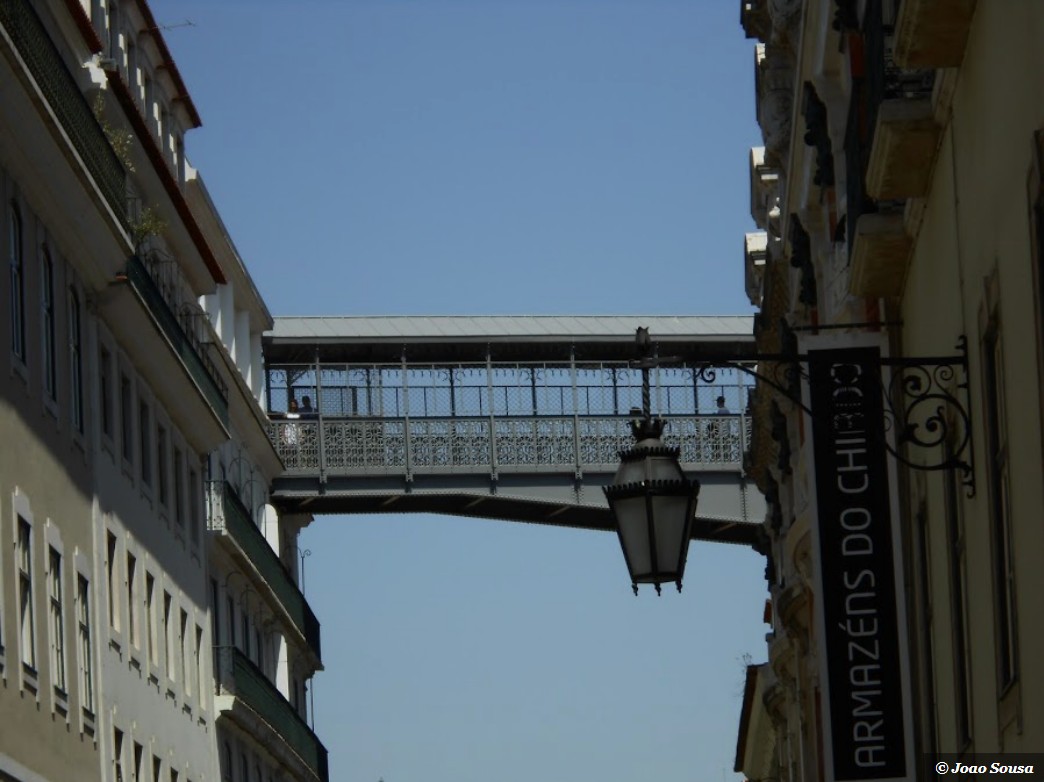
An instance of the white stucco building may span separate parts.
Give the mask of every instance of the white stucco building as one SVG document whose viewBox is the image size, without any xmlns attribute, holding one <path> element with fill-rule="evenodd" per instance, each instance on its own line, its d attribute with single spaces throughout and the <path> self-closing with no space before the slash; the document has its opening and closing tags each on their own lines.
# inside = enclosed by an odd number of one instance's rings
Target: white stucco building
<svg viewBox="0 0 1044 782">
<path fill-rule="evenodd" d="M 5 0 L 0 6 L 0 224 L 9 272 L 0 281 L 4 373 L 0 374 L 0 669 L 0 779 L 32 781 L 82 779 L 199 782 L 219 780 L 326 780 L 326 752 L 306 722 L 305 693 L 319 661 L 319 625 L 296 586 L 297 533 L 309 518 L 282 518 L 267 504 L 266 485 L 282 467 L 265 434 L 260 336 L 272 321 L 194 168 L 186 161 L 184 137 L 201 121 L 145 0 Z"/>
</svg>

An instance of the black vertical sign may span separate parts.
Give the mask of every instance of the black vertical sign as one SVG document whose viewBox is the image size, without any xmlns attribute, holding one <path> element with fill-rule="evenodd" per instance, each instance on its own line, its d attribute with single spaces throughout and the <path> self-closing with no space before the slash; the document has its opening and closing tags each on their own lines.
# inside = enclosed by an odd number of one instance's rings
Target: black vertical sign
<svg viewBox="0 0 1044 782">
<path fill-rule="evenodd" d="M 812 412 L 812 444 L 814 456 L 823 626 L 821 652 L 825 653 L 828 716 L 833 772 L 826 776 L 838 780 L 877 780 L 906 777 L 908 772 L 903 690 L 904 682 L 896 588 L 896 571 L 884 427 L 880 350 L 876 346 L 809 351 L 809 399 Z"/>
</svg>

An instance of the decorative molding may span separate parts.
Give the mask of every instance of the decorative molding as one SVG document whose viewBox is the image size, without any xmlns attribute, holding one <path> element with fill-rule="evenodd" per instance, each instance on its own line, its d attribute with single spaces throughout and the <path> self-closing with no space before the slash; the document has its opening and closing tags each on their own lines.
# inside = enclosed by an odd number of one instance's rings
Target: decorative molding
<svg viewBox="0 0 1044 782">
<path fill-rule="evenodd" d="M 764 162 L 767 166 L 778 170 L 784 168 L 783 163 L 787 156 L 790 144 L 794 85 L 794 68 L 792 55 L 783 47 L 773 44 L 764 44 L 756 47 L 756 90 L 758 98 L 757 116 L 765 144 Z"/>
</svg>

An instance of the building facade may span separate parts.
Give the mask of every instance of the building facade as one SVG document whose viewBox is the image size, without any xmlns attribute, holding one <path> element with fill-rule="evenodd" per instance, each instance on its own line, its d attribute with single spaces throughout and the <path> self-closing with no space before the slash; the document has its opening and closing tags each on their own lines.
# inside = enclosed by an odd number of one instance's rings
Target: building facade
<svg viewBox="0 0 1044 782">
<path fill-rule="evenodd" d="M 281 465 L 265 434 L 260 335 L 272 322 L 199 177 L 185 157 L 185 135 L 201 121 L 145 0 L 3 0 L 0 4 L 0 222 L 9 270 L 0 283 L 4 314 L 0 328 L 6 367 L 0 385 L 0 594 L 0 779 L 27 780 L 326 780 L 325 750 L 307 723 L 306 692 L 320 661 L 318 623 L 297 587 L 297 534 L 309 518 L 281 517 L 267 503 L 266 486 Z"/>
<path fill-rule="evenodd" d="M 832 566 L 817 542 L 834 519 L 816 508 L 824 473 L 811 452 L 816 423 L 784 367 L 808 368 L 804 354 L 827 339 L 840 348 L 876 341 L 890 358 L 884 371 L 903 380 L 882 391 L 891 448 L 889 494 L 895 514 L 896 607 L 904 670 L 905 754 L 1027 752 L 1044 747 L 1044 678 L 1036 662 L 1044 645 L 1036 596 L 1043 587 L 1042 411 L 1042 133 L 1044 129 L 1044 71 L 1037 39 L 1044 30 L 1044 7 L 1019 0 L 935 2 L 916 0 L 742 0 L 741 25 L 755 44 L 757 113 L 765 144 L 751 153 L 751 208 L 761 232 L 745 237 L 747 294 L 759 309 L 756 330 L 760 353 L 782 357 L 764 367 L 766 378 L 785 378 L 784 383 L 759 382 L 749 470 L 770 501 L 765 541 L 772 600 L 768 660 L 747 683 L 757 690 L 745 707 L 744 724 L 763 724 L 749 712 L 764 711 L 774 728 L 758 740 L 771 745 L 771 763 L 742 736 L 736 766 L 756 779 L 809 780 L 834 776 L 840 745 L 831 739 L 824 607 L 833 597 L 819 585 Z M 925 357 L 953 359 L 941 373 Z M 929 370 L 916 383 L 910 366 Z M 907 761 L 905 776 L 923 773 Z"/>
</svg>

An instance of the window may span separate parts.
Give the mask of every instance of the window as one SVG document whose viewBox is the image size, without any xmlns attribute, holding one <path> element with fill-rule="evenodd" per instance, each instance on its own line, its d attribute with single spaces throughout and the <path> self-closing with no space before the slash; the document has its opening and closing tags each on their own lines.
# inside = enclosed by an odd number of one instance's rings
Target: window
<svg viewBox="0 0 1044 782">
<path fill-rule="evenodd" d="M 1028 179 L 1028 197 L 1030 208 L 1029 220 L 1030 224 L 1034 304 L 1036 321 L 1036 337 L 1038 381 L 1039 387 L 1044 389 L 1044 130 L 1038 130 L 1034 133 L 1033 146 L 1033 162 Z M 1044 393 L 1040 393 L 1040 406 L 1041 421 L 1044 425 Z M 1044 446 L 1044 428 L 1040 434 Z"/>
<path fill-rule="evenodd" d="M 141 92 L 138 75 L 138 59 L 137 48 L 135 44 L 132 40 L 128 39 L 127 46 L 127 80 L 130 91 L 137 101 L 141 101 Z"/>
<path fill-rule="evenodd" d="M 210 599 L 211 617 L 212 641 L 216 644 L 218 643 L 220 622 L 219 619 L 219 589 L 217 580 L 214 578 L 210 578 Z"/>
<path fill-rule="evenodd" d="M 45 395 L 52 401 L 57 401 L 57 372 L 55 326 L 54 287 L 54 265 L 50 253 L 45 248 L 41 265 L 41 306 L 43 353 L 43 373 Z"/>
<path fill-rule="evenodd" d="M 211 587 L 210 594 L 212 640 L 214 660 L 213 661 L 213 669 L 216 675 L 219 669 L 217 656 L 218 654 L 220 621 L 219 612 L 219 593 L 217 580 L 212 578 L 210 583 Z"/>
<path fill-rule="evenodd" d="M 135 782 L 143 782 L 142 774 L 143 752 L 143 746 L 135 742 L 133 745 L 133 756 L 132 779 Z"/>
<path fill-rule="evenodd" d="M 154 577 L 150 574 L 146 573 L 146 613 L 145 617 L 146 625 L 146 636 L 147 650 L 149 662 L 152 667 L 158 667 L 159 663 L 154 611 L 155 613 L 155 582 Z"/>
<path fill-rule="evenodd" d="M 114 766 L 114 779 L 118 782 L 123 782 L 123 742 L 124 736 L 122 731 L 118 728 L 114 728 L 113 762 Z"/>
<path fill-rule="evenodd" d="M 190 540 L 193 546 L 199 545 L 202 524 L 201 519 L 201 511 L 202 497 L 200 493 L 200 484 L 198 471 L 193 470 L 189 470 L 189 483 L 188 487 L 189 493 L 189 511 L 190 529 L 189 527 Z"/>
<path fill-rule="evenodd" d="M 149 71 L 145 71 L 143 77 L 143 84 L 145 116 L 150 129 L 155 130 L 155 95 L 153 81 L 150 75 Z"/>
<path fill-rule="evenodd" d="M 55 690 L 62 698 L 66 698 L 66 679 L 64 629 L 64 614 L 62 597 L 61 556 L 57 550 L 52 547 L 49 551 L 49 587 L 51 638 L 51 657 L 52 679 Z"/>
<path fill-rule="evenodd" d="M 34 677 L 37 675 L 36 664 L 32 583 L 31 528 L 26 520 L 19 516 L 18 521 L 17 558 L 18 566 L 21 658 L 24 671 Z"/>
<path fill-rule="evenodd" d="M 230 743 L 226 740 L 223 745 L 224 750 L 223 755 L 224 762 L 222 772 L 222 778 L 223 782 L 232 782 L 233 772 L 233 762 L 232 749 Z"/>
<path fill-rule="evenodd" d="M 107 18 L 108 34 L 109 56 L 119 62 L 121 61 L 120 41 L 118 17 L 118 3 L 114 0 L 108 0 L 107 5 Z"/>
<path fill-rule="evenodd" d="M 81 682 L 80 683 L 82 704 L 86 715 L 93 718 L 94 703 L 93 698 L 92 653 L 90 614 L 89 581 L 81 575 L 77 576 L 77 611 Z"/>
<path fill-rule="evenodd" d="M 235 606 L 233 596 L 228 596 L 227 599 L 228 629 L 228 637 L 227 641 L 229 646 L 237 646 L 236 636 L 235 613 Z"/>
<path fill-rule="evenodd" d="M 180 674 L 184 689 L 186 693 L 191 693 L 191 684 L 189 680 L 186 650 L 188 619 L 188 614 L 183 608 L 180 612 L 180 619 L 178 635 L 178 650 Z"/>
<path fill-rule="evenodd" d="M 161 782 L 162 761 L 159 757 L 153 756 L 152 761 L 152 778 L 153 782 Z"/>
<path fill-rule="evenodd" d="M 1004 367 L 999 325 L 994 316 L 985 336 L 983 347 L 983 356 L 988 457 L 987 464 L 990 497 L 992 552 L 994 579 L 998 686 L 1003 692 L 1018 678 L 1017 629 L 1015 606 L 1015 580 L 1010 505 L 1009 458 L 1006 433 L 1005 394 L 1003 375 Z"/>
<path fill-rule="evenodd" d="M 249 616 L 246 610 L 241 611 L 242 630 L 241 637 L 242 635 L 243 649 L 244 653 L 250 658 L 250 621 Z"/>
<path fill-rule="evenodd" d="M 152 480 L 151 469 L 152 461 L 150 415 L 149 405 L 145 402 L 139 401 L 139 428 L 140 450 L 140 477 L 143 484 L 150 485 Z"/>
<path fill-rule="evenodd" d="M 18 207 L 12 202 L 9 207 L 9 258 L 10 294 L 11 347 L 13 353 L 23 364 L 26 359 L 26 345 L 24 299 L 23 225 Z"/>
<path fill-rule="evenodd" d="M 173 635 L 174 629 L 172 626 L 172 596 L 168 593 L 164 591 L 163 604 L 163 628 L 166 658 L 166 670 L 167 678 L 172 680 L 174 677 L 174 651 L 173 646 L 174 640 Z"/>
<path fill-rule="evenodd" d="M 101 427 L 103 434 L 111 440 L 113 436 L 112 405 L 112 377 L 111 354 L 103 345 L 99 350 L 99 384 Z"/>
<path fill-rule="evenodd" d="M 178 447 L 173 448 L 173 459 L 174 477 L 173 488 L 174 518 L 177 525 L 183 528 L 185 524 L 184 509 L 184 468 L 182 452 Z"/>
<path fill-rule="evenodd" d="M 107 598 L 110 626 L 114 631 L 119 631 L 120 627 L 118 607 L 116 600 L 116 549 L 117 543 L 115 535 L 111 532 L 107 532 L 107 559 L 106 563 L 107 589 Z"/>
<path fill-rule="evenodd" d="M 183 186 L 185 183 L 185 157 L 184 140 L 182 135 L 178 133 L 175 138 L 174 159 L 178 183 Z"/>
<path fill-rule="evenodd" d="M 104 4 L 104 0 L 91 0 L 91 18 L 95 31 L 101 39 L 104 39 L 105 31 Z"/>
<path fill-rule="evenodd" d="M 136 558 L 128 551 L 126 560 L 127 576 L 126 588 L 128 601 L 128 635 L 130 643 L 135 647 L 140 646 L 137 617 Z"/>
<path fill-rule="evenodd" d="M 157 428 L 157 483 L 159 500 L 162 505 L 166 506 L 169 502 L 168 471 L 168 454 L 167 431 L 162 425 Z"/>
<path fill-rule="evenodd" d="M 128 462 L 133 462 L 133 432 L 132 409 L 132 387 L 130 379 L 127 375 L 121 373 L 120 386 L 121 423 L 122 457 Z"/>
<path fill-rule="evenodd" d="M 81 308 L 79 296 L 75 288 L 70 288 L 69 297 L 69 332 L 70 364 L 70 414 L 73 430 L 80 435 L 84 433 L 84 414 L 82 352 L 83 345 L 82 338 Z"/>
<path fill-rule="evenodd" d="M 198 624 L 195 628 L 195 662 L 196 690 L 201 710 L 203 708 L 204 696 L 203 692 L 205 684 L 202 653 L 203 649 L 203 630 Z"/>
</svg>

